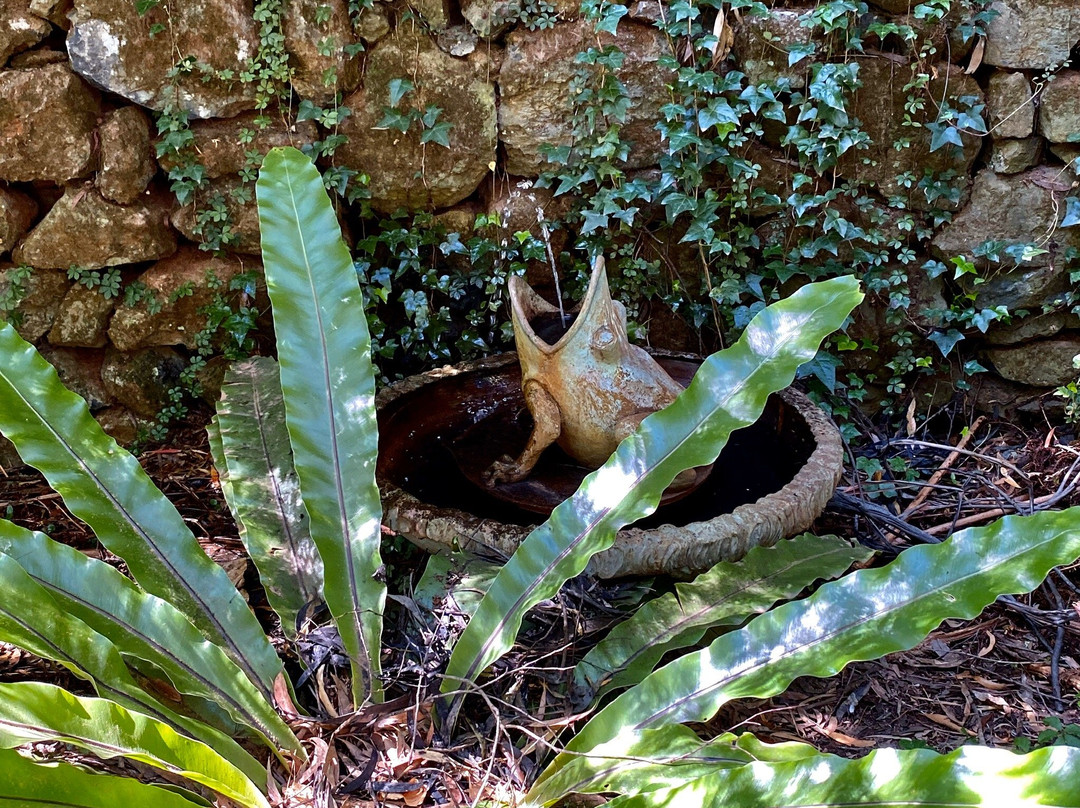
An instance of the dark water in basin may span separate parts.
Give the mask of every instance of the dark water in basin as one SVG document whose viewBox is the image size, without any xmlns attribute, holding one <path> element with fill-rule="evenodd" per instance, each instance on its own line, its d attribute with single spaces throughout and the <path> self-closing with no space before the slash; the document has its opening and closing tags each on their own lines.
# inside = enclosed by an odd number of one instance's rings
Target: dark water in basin
<svg viewBox="0 0 1080 808">
<path fill-rule="evenodd" d="M 520 525 L 535 524 L 543 518 L 504 503 L 467 479 L 460 469 L 461 454 L 470 455 L 470 460 L 484 465 L 506 453 L 516 457 L 523 448 L 532 424 L 520 390 L 520 374 L 516 364 L 493 371 L 475 371 L 443 379 L 397 399 L 379 411 L 379 476 L 431 505 L 461 509 L 477 516 Z M 808 428 L 797 413 L 774 396 L 760 421 L 733 434 L 705 483 L 684 499 L 665 506 L 638 525 L 683 524 L 709 519 L 783 488 L 804 464 L 813 448 Z M 536 472 L 564 479 L 571 492 L 586 472 L 554 446 L 545 452 Z M 696 369 L 696 362 L 662 358 L 657 359 L 676 380 L 686 385 Z M 484 421 L 501 426 L 484 432 Z M 471 440 L 463 446 L 459 444 L 465 436 Z"/>
</svg>

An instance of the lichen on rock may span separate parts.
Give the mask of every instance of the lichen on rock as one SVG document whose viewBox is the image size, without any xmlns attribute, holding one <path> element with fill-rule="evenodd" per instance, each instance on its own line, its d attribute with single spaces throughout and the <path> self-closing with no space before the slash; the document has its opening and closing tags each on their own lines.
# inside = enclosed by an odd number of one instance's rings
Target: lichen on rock
<svg viewBox="0 0 1080 808">
<path fill-rule="evenodd" d="M 577 62 L 576 55 L 599 40 L 601 45 L 614 44 L 626 54 L 623 65 L 616 73 L 629 98 L 629 111 L 620 133 L 622 139 L 632 143 L 626 165 L 628 169 L 645 167 L 656 163 L 662 151 L 660 135 L 655 126 L 661 106 L 670 100 L 666 85 L 672 80 L 672 73 L 660 65 L 660 57 L 669 54 L 669 44 L 665 36 L 656 28 L 633 22 L 621 22 L 616 37 L 609 34 L 594 35 L 594 23 L 584 20 L 578 22 L 560 23 L 547 30 L 517 30 L 508 35 L 506 53 L 499 75 L 499 131 L 506 155 L 505 169 L 509 175 L 536 177 L 548 166 L 541 147 L 569 145 L 574 137 L 570 84 L 579 70 L 588 69 Z"/>
<path fill-rule="evenodd" d="M 170 196 L 160 192 L 143 195 L 133 205 L 123 206 L 107 201 L 91 184 L 69 186 L 44 218 L 24 239 L 13 253 L 14 260 L 38 268 L 66 269 L 77 265 L 85 269 L 97 269 L 159 259 L 172 254 L 177 246 L 175 234 L 168 224 L 168 218 L 173 202 Z"/>
<path fill-rule="evenodd" d="M 0 180 L 23 182 L 42 180 L 61 182 L 88 175 L 93 165 L 92 137 L 101 111 L 98 95 L 64 64 L 51 64 L 40 67 L 0 71 Z"/>
<path fill-rule="evenodd" d="M 440 50 L 434 40 L 416 26 L 404 24 L 377 45 L 368 55 L 365 86 L 345 99 L 345 103 L 354 113 L 338 129 L 349 140 L 335 152 L 335 162 L 369 175 L 372 207 L 389 213 L 400 206 L 422 209 L 436 209 L 453 205 L 470 195 L 495 165 L 497 145 L 495 87 L 488 78 L 486 60 L 478 51 L 467 59 L 456 58 Z M 385 109 L 390 107 L 390 83 L 397 79 L 408 79 L 416 88 L 401 99 L 398 108 L 421 111 L 438 108 L 436 123 L 449 123 L 448 148 L 435 142 L 422 143 L 422 123 L 415 120 L 406 133 L 393 128 L 379 128 Z"/>
<path fill-rule="evenodd" d="M 166 0 L 140 17 L 132 0 L 75 0 L 67 42 L 72 67 L 94 85 L 157 111 L 172 103 L 196 118 L 225 117 L 255 107 L 255 86 L 237 79 L 258 51 L 259 38 L 250 0 Z M 179 58 L 189 60 L 192 70 L 173 73 Z M 163 25 L 168 31 L 152 36 L 151 26 Z"/>
<path fill-rule="evenodd" d="M 240 272 L 254 269 L 261 272 L 261 263 L 254 259 L 218 256 L 190 247 L 184 247 L 173 256 L 150 267 L 138 278 L 156 302 L 153 310 L 146 299 L 131 306 L 123 305 L 118 308 L 109 326 L 109 338 L 116 348 L 123 351 L 131 351 L 154 346 L 183 346 L 189 349 L 196 348 L 196 336 L 206 325 L 206 316 L 203 310 L 215 297 L 218 283 L 228 294 L 228 283 Z M 182 289 L 186 294 L 177 294 Z"/>
</svg>

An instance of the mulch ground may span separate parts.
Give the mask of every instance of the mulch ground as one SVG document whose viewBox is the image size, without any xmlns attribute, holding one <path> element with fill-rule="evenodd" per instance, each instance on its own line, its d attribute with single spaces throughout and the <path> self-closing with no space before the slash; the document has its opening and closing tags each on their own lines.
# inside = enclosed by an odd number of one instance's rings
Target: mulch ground
<svg viewBox="0 0 1080 808">
<path fill-rule="evenodd" d="M 419 633 L 407 597 L 387 602 L 388 702 L 351 715 L 340 670 L 324 665 L 297 694 L 312 719 L 297 727 L 314 754 L 308 768 L 279 783 L 280 804 L 327 804 L 331 796 L 352 805 L 468 805 L 483 797 L 511 801 L 523 791 L 545 751 L 573 717 L 573 708 L 555 685 L 621 612 L 619 604 L 644 586 L 643 581 L 603 582 L 580 578 L 532 614 L 520 643 L 498 666 L 483 698 L 470 701 L 461 738 L 439 740 L 429 720 L 430 689 L 464 619 L 456 614 L 435 615 Z M 946 752 L 968 742 L 1021 749 L 1050 741 L 1047 718 L 1080 725 L 1080 566 L 1058 570 L 1034 593 L 995 603 L 974 621 L 948 621 L 916 648 L 875 661 L 851 664 L 832 679 L 797 679 L 783 695 L 764 701 L 743 700 L 726 706 L 707 729 L 751 731 L 766 741 L 800 740 L 841 756 L 858 756 L 875 747 L 923 746 Z M 930 440 L 914 429 L 899 437 L 876 434 L 867 426 L 865 446 L 857 451 L 879 471 L 844 480 L 835 503 L 818 522 L 819 531 L 854 536 L 887 558 L 911 544 L 943 538 L 955 528 L 986 524 L 1001 515 L 1079 503 L 1080 443 L 1047 428 L 1025 432 L 1010 425 L 981 419 L 970 423 L 967 438 Z M 314 635 L 310 646 L 297 649 L 284 642 L 265 603 L 221 494 L 198 415 L 172 431 L 167 444 L 144 448 L 140 463 L 176 506 L 208 552 L 239 583 L 283 654 L 294 662 L 333 645 L 333 637 Z M 23 468 L 0 473 L 0 515 L 123 567 L 103 549 L 86 526 L 66 513 L 59 498 L 34 470 Z M 86 685 L 58 666 L 0 644 L 0 681 L 47 680 L 86 694 Z M 405 595 L 425 556 L 403 541 L 391 539 L 385 552 L 392 588 Z"/>
</svg>

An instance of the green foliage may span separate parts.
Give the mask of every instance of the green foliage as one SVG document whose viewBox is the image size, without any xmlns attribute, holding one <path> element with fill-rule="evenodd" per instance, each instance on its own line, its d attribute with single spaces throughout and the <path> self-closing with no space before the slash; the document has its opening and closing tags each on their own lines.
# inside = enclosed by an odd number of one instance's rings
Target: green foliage
<svg viewBox="0 0 1080 808">
<path fill-rule="evenodd" d="M 98 291 L 108 300 L 119 296 L 121 291 L 121 279 L 120 270 L 115 267 L 103 271 L 99 270 L 90 270 L 74 266 L 67 269 L 67 277 L 89 289 Z"/>
<path fill-rule="evenodd" d="M 447 233 L 434 217 L 420 213 L 410 218 L 403 213 L 378 220 L 373 234 L 357 241 L 354 265 L 362 287 L 376 359 L 404 373 L 486 354 L 512 343 L 512 331 L 503 314 L 503 296 L 507 277 L 525 272 L 527 261 L 545 261 L 544 243 L 524 231 L 507 240 L 497 238 L 500 228 L 497 216 L 477 215 L 472 234 Z"/>
<path fill-rule="evenodd" d="M 785 604 L 718 638 L 708 647 L 668 663 L 625 692 L 593 716 L 540 777 L 527 797 L 535 803 L 549 804 L 566 793 L 615 790 L 630 795 L 655 789 L 651 776 L 656 755 L 676 744 L 702 743 L 683 723 L 708 721 L 722 705 L 735 698 L 775 696 L 799 675 L 830 676 L 852 661 L 872 658 L 914 646 L 945 618 L 975 616 L 1000 594 L 1027 591 L 1037 586 L 1054 565 L 1071 562 L 1080 552 L 1080 509 L 1022 517 L 1008 517 L 988 527 L 959 532 L 944 543 L 911 548 L 886 567 L 858 571 L 823 586 L 807 598 Z M 714 773 L 702 778 L 699 764 L 687 766 L 687 794 L 713 788 L 712 781 L 746 788 L 767 799 L 771 779 L 731 758 L 713 762 Z M 1033 759 L 1019 759 L 1002 750 L 970 752 L 987 763 L 989 775 L 1005 787 L 1005 769 L 1022 768 L 1030 777 L 1047 778 L 1037 788 L 1060 794 L 1072 775 L 1041 772 Z M 950 794 L 968 778 L 963 751 L 946 758 L 919 751 L 902 754 L 913 772 L 928 764 L 938 767 L 934 788 Z M 814 797 L 811 782 L 792 775 L 792 785 L 800 799 L 831 804 L 824 796 Z M 1080 763 L 1080 756 L 1062 752 L 1059 763 L 1067 770 Z M 863 799 L 884 798 L 889 786 L 873 779 L 875 789 Z M 854 771 L 873 764 L 870 756 L 852 765 Z M 833 758 L 814 755 L 819 766 L 827 766 Z M 1052 804 L 1075 804 L 1080 797 L 1072 785 L 1073 801 Z M 859 774 L 860 788 L 868 782 Z M 738 804 L 759 804 L 741 799 Z"/>
<path fill-rule="evenodd" d="M 746 765 L 716 770 L 711 774 L 668 789 L 656 790 L 616 799 L 608 803 L 613 808 L 655 808 L 694 805 L 732 804 L 745 808 L 771 808 L 778 805 L 795 806 L 956 806 L 1008 805 L 1013 806 L 1077 806 L 1080 802 L 1070 781 L 1077 776 L 1080 757 L 1055 749 L 1021 758 L 1004 750 L 966 747 L 943 757 L 927 750 L 899 751 L 881 748 L 860 759 L 850 760 L 832 755 L 816 755 L 788 761 L 759 760 Z"/>
<path fill-rule="evenodd" d="M 420 144 L 432 142 L 450 149 L 449 132 L 453 126 L 452 122 L 439 120 L 442 109 L 433 105 L 428 105 L 422 109 L 411 106 L 402 106 L 402 101 L 417 89 L 416 85 L 408 78 L 396 78 L 389 81 L 389 106 L 382 108 L 383 116 L 374 128 L 379 129 L 393 129 L 402 133 L 407 132 L 416 125 L 420 130 Z"/>
<path fill-rule="evenodd" d="M 665 302 L 696 330 L 725 343 L 786 286 L 856 271 L 888 319 L 880 339 L 847 340 L 842 353 L 824 353 L 804 371 L 831 394 L 864 396 L 873 388 L 890 414 L 918 380 L 952 362 L 961 381 L 980 368 L 963 355 L 962 337 L 987 324 L 989 309 L 961 292 L 931 327 L 892 329 L 910 321 L 913 307 L 908 277 L 918 250 L 960 202 L 954 176 L 905 172 L 895 177 L 902 194 L 882 205 L 872 189 L 851 178 L 870 140 L 850 103 L 861 86 L 858 55 L 868 43 L 887 51 L 898 40 L 912 57 L 904 126 L 910 133 L 889 146 L 900 153 L 925 139 L 933 150 L 953 149 L 987 132 L 979 98 L 945 96 L 933 81 L 937 54 L 929 32 L 948 15 L 968 36 L 981 32 L 994 13 L 985 0 L 916 3 L 909 24 L 889 20 L 863 2 L 836 0 L 816 3 L 801 16 L 808 40 L 785 46 L 790 65 L 805 69 L 806 80 L 782 78 L 755 82 L 720 62 L 719 15 L 765 16 L 771 12 L 764 3 L 740 0 L 730 4 L 671 2 L 657 26 L 667 35 L 671 51 L 660 63 L 671 71 L 671 102 L 661 107 L 657 127 L 664 141 L 658 172 L 627 175 L 625 165 L 633 145 L 624 135 L 628 100 L 618 76 L 623 57 L 616 45 L 602 38 L 579 55 L 580 71 L 571 86 L 572 138 L 546 150 L 552 165 L 541 181 L 561 193 L 572 192 L 581 200 L 568 222 L 593 249 L 613 242 L 633 245 L 625 260 L 628 274 L 637 276 L 631 291 Z M 691 265 L 644 259 L 643 228 L 658 242 L 691 244 L 700 260 Z M 586 3 L 582 7 L 600 33 L 614 33 L 627 8 L 618 3 Z M 781 187 L 760 163 L 755 144 L 768 144 L 791 168 Z M 922 196 L 930 210 L 896 215 L 909 206 L 909 194 Z M 618 288 L 623 262 L 611 261 L 613 287 Z M 1020 261 L 1033 252 L 1021 245 L 1006 256 Z M 876 370 L 837 374 L 848 363 Z M 642 212 L 659 209 L 665 214 L 662 223 Z M 690 274 L 701 276 L 701 284 L 687 281 Z"/>
<path fill-rule="evenodd" d="M 213 459 L 246 549 L 258 569 L 269 603 L 279 616 L 284 633 L 291 638 L 297 636 L 299 614 L 320 602 L 323 573 L 321 558 L 313 544 L 292 460 L 278 365 L 271 358 L 255 357 L 233 365 L 226 374 L 215 420 L 208 429 Z"/>
<path fill-rule="evenodd" d="M 33 270 L 29 266 L 21 265 L 3 271 L 0 275 L 0 319 L 11 323 L 16 326 L 21 325 L 21 316 L 18 311 L 19 305 L 28 293 L 28 283 Z"/>
<path fill-rule="evenodd" d="M 0 408 L 4 413 L 3 433 L 17 446 L 23 460 L 39 469 L 74 514 L 90 525 L 109 525 L 99 536 L 103 544 L 125 560 L 133 576 L 144 589 L 174 602 L 192 621 L 222 646 L 267 694 L 281 665 L 253 616 L 235 596 L 235 590 L 222 569 L 208 559 L 178 512 L 154 486 L 133 457 L 119 450 L 90 415 L 83 400 L 63 387 L 49 364 L 7 324 L 0 326 Z"/>
<path fill-rule="evenodd" d="M 57 661 L 93 684 L 102 701 L 82 701 L 49 686 L 7 686 L 8 711 L 38 711 L 19 731 L 69 740 L 78 725 L 85 748 L 160 765 L 249 806 L 264 803 L 252 784 L 265 770 L 219 728 L 198 696 L 211 693 L 256 740 L 303 755 L 295 736 L 275 717 L 269 696 L 281 667 L 246 606 L 132 459 L 102 434 L 81 400 L 62 389 L 51 368 L 5 324 L 0 327 L 0 428 L 103 541 L 122 557 L 147 594 L 98 561 L 0 521 L 0 638 Z M 886 567 L 859 571 L 770 611 L 646 676 L 595 715 L 538 780 L 529 798 L 545 804 L 576 790 L 620 791 L 623 804 L 682 804 L 693 795 L 740 795 L 739 804 L 775 803 L 777 788 L 817 803 L 871 801 L 902 793 L 923 802 L 977 803 L 987 793 L 1050 795 L 1055 804 L 1074 805 L 1077 754 L 1065 744 L 1021 758 L 1006 752 L 966 749 L 944 757 L 920 749 L 844 762 L 795 743 L 771 747 L 747 736 L 702 740 L 683 723 L 706 721 L 729 699 L 776 694 L 798 675 L 831 675 L 849 662 L 913 646 L 946 617 L 971 617 L 1001 593 L 1031 590 L 1053 566 L 1080 556 L 1079 512 L 1075 510 L 1002 520 L 991 527 L 967 531 L 940 545 L 913 548 Z M 362 316 L 363 299 L 328 198 L 314 166 L 296 150 L 277 150 L 268 159 L 258 186 L 267 275 L 279 341 L 280 379 L 289 441 L 314 542 L 326 563 L 325 595 L 353 661 L 356 699 L 378 697 L 379 625 L 385 591 L 378 566 L 379 506 L 373 475 L 376 448 L 370 346 Z M 618 527 L 653 510 L 663 488 L 684 468 L 710 462 L 732 429 L 755 418 L 770 391 L 784 386 L 861 298 L 849 276 L 810 285 L 759 313 L 733 348 L 709 358 L 687 392 L 669 409 L 654 415 L 525 543 L 490 585 L 451 661 L 447 689 L 479 673 L 512 639 L 525 609 L 582 567 Z M 23 795 L 62 795 L 75 786 L 122 800 L 146 797 L 148 787 L 113 776 L 93 776 L 72 769 L 0 754 L 0 797 L 16 772 Z M 184 717 L 139 684 L 164 676 L 199 718 Z M 234 509 L 247 495 L 238 490 L 240 443 L 231 450 L 223 428 L 220 440 Z M 293 472 L 282 444 L 254 471 Z M 249 411 L 242 426 L 257 449 L 270 434 Z M 200 740 L 162 742 L 175 729 Z M 279 515 L 270 533 L 297 518 Z M 907 779 L 920 784 L 918 792 L 900 791 Z M 222 424 L 241 415 L 225 407 Z"/>
<path fill-rule="evenodd" d="M 696 645 L 708 630 L 738 626 L 751 615 L 768 610 L 779 601 L 796 595 L 819 578 L 833 578 L 845 572 L 854 562 L 868 558 L 871 552 L 833 537 L 818 537 L 807 534 L 768 548 L 755 547 L 739 563 L 721 562 L 689 584 L 677 584 L 674 592 L 665 594 L 643 605 L 627 620 L 615 627 L 583 658 L 573 672 L 578 699 L 587 703 L 617 687 L 633 685 L 649 674 L 661 658 L 672 651 Z"/>
<path fill-rule="evenodd" d="M 1016 738 L 1015 745 L 1018 752 L 1027 753 L 1034 749 L 1055 746 L 1064 746 L 1080 748 L 1080 725 L 1074 724 L 1065 724 L 1058 716 L 1048 716 L 1043 720 L 1047 728 L 1040 732 L 1034 743 L 1029 738 Z"/>
<path fill-rule="evenodd" d="M 164 723 L 128 710 L 110 700 L 77 697 L 56 686 L 31 682 L 0 684 L 0 748 L 9 749 L 27 743 L 50 741 L 66 742 L 103 759 L 124 757 L 182 777 L 209 788 L 247 808 L 270 808 L 267 800 L 244 774 L 204 744 L 180 734 Z"/>
<path fill-rule="evenodd" d="M 381 697 L 380 644 L 385 585 L 380 578 L 381 507 L 372 459 L 377 452 L 371 349 L 360 289 L 332 207 L 315 166 L 296 149 L 275 149 L 267 155 L 257 186 L 265 272 L 274 315 L 282 393 L 294 463 L 310 525 L 310 533 L 324 564 L 324 596 L 351 660 L 353 696 L 358 704 Z"/>
<path fill-rule="evenodd" d="M 885 280 L 918 271 L 911 264 L 935 226 L 948 220 L 960 194 L 953 175 L 904 172 L 895 179 L 902 193 L 888 202 L 898 211 L 920 194 L 930 205 L 927 215 L 912 210 L 897 223 L 871 189 L 847 178 L 869 139 L 852 110 L 852 97 L 860 88 L 858 61 L 863 48 L 896 49 L 911 59 L 904 135 L 892 147 L 910 150 L 923 129 L 934 150 L 951 149 L 986 130 L 979 99 L 944 97 L 932 82 L 938 55 L 932 33 L 935 24 L 956 26 L 965 40 L 982 34 L 994 13 L 988 0 L 931 0 L 913 5 L 909 19 L 896 21 L 860 0 L 827 0 L 807 9 L 801 21 L 807 41 L 786 45 L 788 65 L 806 69 L 806 81 L 784 78 L 754 83 L 724 62 L 717 18 L 768 14 L 771 4 L 747 0 L 669 3 L 658 25 L 671 46 L 660 64 L 670 71 L 671 96 L 655 123 L 664 141 L 657 172 L 626 172 L 633 144 L 624 132 L 631 101 L 619 76 L 625 57 L 613 39 L 629 5 L 585 0 L 583 12 L 599 34 L 578 56 L 578 70 L 569 87 L 571 138 L 546 149 L 552 165 L 541 182 L 579 201 L 565 220 L 548 224 L 571 232 L 571 246 L 609 254 L 613 290 L 641 315 L 640 336 L 645 336 L 651 301 L 661 301 L 702 335 L 703 349 L 728 343 L 762 307 L 794 285 L 855 271 L 890 322 L 880 339 L 850 340 L 843 350 L 828 345 L 806 371 L 842 414 L 844 396 L 883 396 L 883 412 L 895 414 L 921 378 L 951 364 L 961 387 L 980 366 L 971 363 L 963 338 L 1014 312 L 994 312 L 979 303 L 977 290 L 951 287 L 940 321 L 892 333 L 891 326 L 911 320 L 913 283 L 889 284 Z M 346 139 L 337 127 L 351 112 L 337 96 L 321 107 L 307 99 L 288 104 L 289 67 L 281 28 L 282 0 L 259 0 L 254 9 L 259 28 L 259 51 L 238 75 L 211 77 L 253 85 L 264 126 L 274 111 L 290 121 L 316 120 L 324 135 L 303 150 L 321 166 L 324 185 L 363 217 L 356 258 L 382 379 L 506 346 L 506 315 L 500 291 L 507 272 L 523 271 L 511 245 L 492 242 L 471 268 L 463 268 L 464 243 L 490 238 L 482 229 L 433 234 L 429 215 L 373 216 L 367 205 L 367 177 L 331 159 Z M 159 153 L 170 158 L 170 180 L 180 203 L 196 205 L 196 229 L 204 249 L 225 249 L 236 239 L 228 197 L 209 190 L 183 110 L 169 106 L 159 117 Z M 392 79 L 378 127 L 417 134 L 422 143 L 450 148 L 453 128 L 436 105 L 424 104 L 415 74 Z M 528 0 L 508 6 L 508 21 L 533 29 L 551 27 L 557 15 L 547 0 Z M 792 167 L 779 189 L 752 147 L 767 143 Z M 653 254 L 650 242 L 689 245 L 695 261 Z M 252 150 L 234 195 L 249 196 L 260 154 Z M 180 53 L 173 77 L 210 76 L 205 66 Z M 555 257 L 572 288 L 579 263 L 566 253 Z M 354 21 L 372 4 L 371 0 L 349 0 L 348 11 Z M 1018 248 L 998 256 L 1020 262 L 1029 251 Z M 328 22 L 329 6 L 316 9 L 316 24 Z M 330 54 L 338 44 L 323 39 L 319 49 Z M 769 211 L 793 211 L 792 222 Z M 144 13 L 156 3 L 140 0 Z"/>
<path fill-rule="evenodd" d="M 547 0 L 522 0 L 520 7 L 513 20 L 523 25 L 530 30 L 542 30 L 552 28 L 557 20 L 557 11 L 555 6 Z"/>
<path fill-rule="evenodd" d="M 1076 381 L 1070 382 L 1055 389 L 1054 395 L 1064 400 L 1066 422 L 1074 425 L 1080 423 L 1080 378 Z M 1080 354 L 1073 357 L 1072 364 L 1075 369 L 1080 370 Z"/>
<path fill-rule="evenodd" d="M 14 750 L 2 750 L 0 754 L 0 804 L 20 807 L 34 805 L 77 806 L 84 808 L 114 808 L 118 805 L 152 805 L 156 808 L 192 808 L 191 793 L 159 786 L 147 785 L 133 779 L 91 774 L 81 767 L 64 762 L 37 762 Z"/>
</svg>

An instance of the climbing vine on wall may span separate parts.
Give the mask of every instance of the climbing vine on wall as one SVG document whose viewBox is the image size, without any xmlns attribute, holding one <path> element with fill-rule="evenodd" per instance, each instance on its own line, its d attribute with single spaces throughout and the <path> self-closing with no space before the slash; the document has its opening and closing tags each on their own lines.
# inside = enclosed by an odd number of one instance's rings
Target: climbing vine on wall
<svg viewBox="0 0 1080 808">
<path fill-rule="evenodd" d="M 619 48 L 621 26 L 642 26 L 641 8 L 603 0 L 584 0 L 580 12 L 596 31 L 578 55 L 566 107 L 572 137 L 546 148 L 547 170 L 538 183 L 573 203 L 570 214 L 544 225 L 569 237 L 562 255 L 547 256 L 536 231 L 508 234 L 490 213 L 451 217 L 405 211 L 376 213 L 371 207 L 367 176 L 332 159 L 347 139 L 339 127 L 353 114 L 338 92 L 320 103 L 290 97 L 290 69 L 283 41 L 281 0 L 260 0 L 255 7 L 261 45 L 248 68 L 229 78 L 255 87 L 260 113 L 256 126 L 278 119 L 319 124 L 319 137 L 304 148 L 323 168 L 324 180 L 353 229 L 355 265 L 365 287 L 376 347 L 384 378 L 508 346 L 502 284 L 507 274 L 554 263 L 570 296 L 583 284 L 589 254 L 607 254 L 614 290 L 628 301 L 633 332 L 646 339 L 658 313 L 670 310 L 686 324 L 683 339 L 703 351 L 728 342 L 760 308 L 810 280 L 850 273 L 858 274 L 874 300 L 804 371 L 841 416 L 846 402 L 874 397 L 883 413 L 898 417 L 925 379 L 962 389 L 982 368 L 967 350 L 968 337 L 1027 313 L 980 300 L 987 258 L 1019 265 L 1040 246 L 988 245 L 953 261 L 926 261 L 925 244 L 957 211 L 965 182 L 953 160 L 925 160 L 925 155 L 966 154 L 988 130 L 982 95 L 958 91 L 963 77 L 951 78 L 948 62 L 977 68 L 977 56 L 957 56 L 980 41 L 993 14 L 988 0 L 932 0 L 912 4 L 907 15 L 884 14 L 860 0 L 829 0 L 798 10 L 751 0 L 676 0 L 658 5 L 651 17 L 667 45 L 658 65 L 668 76 L 667 98 L 652 121 L 661 146 L 653 169 L 628 168 L 642 130 L 623 79 L 628 55 Z M 261 154 L 253 147 L 237 188 L 211 190 L 195 152 L 186 115 L 176 106 L 159 116 L 159 152 L 173 156 L 169 177 L 180 202 L 196 204 L 195 232 L 205 249 L 228 249 L 238 238 L 231 211 L 246 198 Z M 415 70 L 394 78 L 377 127 L 419 136 L 426 148 L 447 149 L 455 134 L 439 107 L 424 103 Z M 889 81 L 902 90 L 904 118 L 899 129 L 885 131 L 865 117 L 864 84 L 878 80 L 883 62 L 893 66 Z M 493 25 L 543 30 L 557 22 L 556 6 L 540 3 L 510 7 Z M 775 66 L 752 70 L 729 55 L 737 32 L 752 27 Z M 398 22 L 430 28 L 418 6 L 394 7 Z M 794 33 L 768 29 L 770 14 L 798 15 Z M 355 23 L 374 8 L 371 0 L 349 0 L 348 11 Z M 176 67 L 178 77 L 204 69 L 182 57 Z M 1069 200 L 1065 226 L 1080 218 L 1080 206 Z M 945 284 L 946 294 L 926 298 L 925 284 Z M 328 70 L 323 83 L 336 90 L 338 75 Z M 333 51 L 329 35 L 319 47 Z"/>
</svg>

